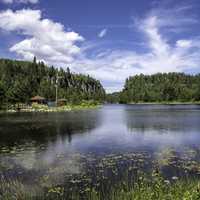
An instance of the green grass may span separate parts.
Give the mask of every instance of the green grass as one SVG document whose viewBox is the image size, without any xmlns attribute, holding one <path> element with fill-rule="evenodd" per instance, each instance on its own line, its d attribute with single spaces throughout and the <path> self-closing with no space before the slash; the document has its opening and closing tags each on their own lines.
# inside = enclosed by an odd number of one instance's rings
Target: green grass
<svg viewBox="0 0 200 200">
<path fill-rule="evenodd" d="M 34 103 L 30 106 L 26 106 L 26 104 L 23 109 L 19 110 L 22 112 L 66 112 L 70 111 L 79 110 L 92 109 L 97 108 L 101 105 L 97 102 L 92 100 L 88 101 L 84 101 L 84 100 L 77 104 L 75 104 L 69 103 L 65 105 L 56 107 L 49 107 L 46 105 Z M 13 109 L 8 109 L 3 112 L 17 112 L 17 110 Z"/>
<path fill-rule="evenodd" d="M 164 181 L 164 180 L 158 177 L 157 180 L 151 181 L 143 180 L 139 182 L 133 187 L 130 189 L 126 189 L 126 185 L 124 190 L 122 185 L 121 188 L 113 190 L 110 199 L 115 200 L 196 200 L 200 199 L 200 186 L 197 181 L 181 180 L 179 180 L 173 183 L 168 181 L 169 180 Z M 95 199 L 99 199 L 101 198 L 97 198 Z M 91 198 L 94 199 L 96 198 Z"/>
<path fill-rule="evenodd" d="M 98 192 L 92 187 L 86 189 L 84 195 L 77 192 L 72 193 L 70 196 L 66 196 L 65 190 L 69 189 L 64 187 L 59 186 L 50 188 L 45 188 L 42 192 L 41 188 L 24 186 L 24 185 L 16 181 L 8 181 L 1 179 L 0 186 L 0 199 L 5 200 L 19 199 L 20 200 L 62 200 L 67 199 L 77 200 L 81 199 L 96 200 L 200 200 L 200 182 L 196 179 L 184 179 L 180 180 L 175 177 L 169 180 L 162 178 L 160 174 L 154 171 L 150 177 L 142 174 L 134 184 L 130 186 L 128 182 L 123 182 L 113 187 L 109 188 L 109 194 L 104 191 Z"/>
</svg>

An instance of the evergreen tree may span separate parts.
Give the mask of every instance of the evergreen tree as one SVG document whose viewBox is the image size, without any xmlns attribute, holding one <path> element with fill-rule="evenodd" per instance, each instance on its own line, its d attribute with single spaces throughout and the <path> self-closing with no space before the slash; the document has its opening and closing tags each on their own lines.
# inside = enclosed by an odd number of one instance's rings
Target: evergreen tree
<svg viewBox="0 0 200 200">
<path fill-rule="evenodd" d="M 158 73 L 153 75 L 143 75 L 143 74 L 130 77 L 126 80 L 123 91 L 121 92 L 119 101 L 123 103 L 132 102 L 157 102 L 168 101 L 166 102 L 179 101 L 183 102 L 192 101 L 200 101 L 200 74 L 194 75 L 187 75 L 183 73 Z"/>
<path fill-rule="evenodd" d="M 46 99 L 54 101 L 55 99 L 55 87 L 56 83 L 57 75 L 59 76 L 58 83 L 58 98 L 66 98 L 68 101 L 77 103 L 83 100 L 92 100 L 103 101 L 105 97 L 105 91 L 100 82 L 96 80 L 89 76 L 78 74 L 71 73 L 68 67 L 66 71 L 63 69 L 58 70 L 52 66 L 48 67 L 42 62 L 37 62 L 36 58 L 35 56 L 33 62 L 15 61 L 10 60 L 0 59 L 0 106 L 4 102 L 12 104 L 17 103 L 25 103 L 29 101 L 32 96 L 39 95 L 45 97 Z"/>
</svg>

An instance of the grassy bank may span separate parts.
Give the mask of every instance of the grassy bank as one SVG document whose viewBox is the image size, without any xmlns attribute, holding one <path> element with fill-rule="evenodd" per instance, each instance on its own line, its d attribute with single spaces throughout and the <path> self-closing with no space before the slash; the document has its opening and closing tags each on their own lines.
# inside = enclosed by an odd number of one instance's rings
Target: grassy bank
<svg viewBox="0 0 200 200">
<path fill-rule="evenodd" d="M 26 186 L 21 183 L 17 181 L 6 181 L 5 179 L 1 179 L 0 184 L 0 199 L 7 200 L 17 199 L 24 200 L 62 200 L 66 199 L 77 200 L 81 199 L 96 200 L 200 200 L 200 183 L 196 180 L 186 179 L 178 180 L 177 177 L 172 177 L 172 179 L 168 180 L 163 179 L 159 173 L 154 172 L 151 177 L 142 176 L 138 177 L 138 181 L 131 185 L 127 182 L 123 182 L 115 187 L 111 188 L 109 193 L 96 191 L 95 188 L 88 187 L 84 194 L 81 195 L 75 192 L 70 196 L 66 196 L 65 190 L 68 189 L 63 186 L 57 186 L 50 188 L 45 188 L 42 190 L 38 187 L 30 186 Z"/>
<path fill-rule="evenodd" d="M 91 101 L 83 101 L 79 104 L 67 104 L 62 106 L 54 107 L 50 107 L 46 105 L 40 104 L 35 103 L 30 106 L 24 105 L 26 106 L 21 106 L 21 108 L 20 109 L 14 108 L 10 108 L 2 110 L 1 112 L 11 112 L 9 113 L 20 112 L 18 111 L 23 112 L 65 112 L 77 110 L 92 109 L 94 109 L 100 107 L 101 104 L 97 103 L 99 102 Z"/>
<path fill-rule="evenodd" d="M 102 195 L 98 192 L 92 191 L 88 198 L 91 200 L 99 200 L 103 199 L 116 200 L 199 200 L 200 198 L 200 185 L 197 180 L 176 180 L 178 181 L 172 180 L 174 181 L 164 180 L 158 176 L 156 181 L 156 179 L 155 179 L 151 181 L 145 180 L 145 178 L 141 176 L 141 180 L 136 183 L 134 187 L 129 188 L 128 184 L 125 183 L 123 184 L 117 188 L 111 188 L 111 192 L 110 196 L 105 197 L 105 195 L 102 199 Z"/>
</svg>

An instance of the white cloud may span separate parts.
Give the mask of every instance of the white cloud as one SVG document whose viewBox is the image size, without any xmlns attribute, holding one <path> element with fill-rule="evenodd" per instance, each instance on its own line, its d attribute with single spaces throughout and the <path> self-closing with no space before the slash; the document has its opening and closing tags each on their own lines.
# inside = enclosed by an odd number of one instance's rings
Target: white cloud
<svg viewBox="0 0 200 200">
<path fill-rule="evenodd" d="M 25 4 L 30 3 L 35 4 L 39 2 L 39 0 L 0 0 L 0 2 L 7 3 L 5 4 L 19 3 L 24 3 Z"/>
<path fill-rule="evenodd" d="M 197 69 L 200 63 L 200 41 L 198 37 L 194 38 L 186 38 L 178 37 L 179 31 L 186 30 L 190 26 L 199 23 L 196 19 L 185 14 L 189 8 L 185 7 L 182 9 L 180 7 L 169 10 L 161 9 L 153 10 L 142 19 L 137 20 L 134 27 L 145 38 L 140 42 L 144 44 L 145 53 L 138 52 L 134 50 L 129 50 L 121 48 L 100 50 L 93 42 L 87 47 L 85 43 L 79 44 L 85 39 L 76 32 L 65 32 L 63 25 L 54 22 L 48 19 L 42 19 L 41 11 L 37 10 L 22 10 L 14 12 L 10 10 L 0 12 L 0 28 L 9 31 L 14 31 L 26 38 L 9 49 L 26 59 L 32 59 L 34 54 L 40 59 L 46 61 L 46 63 L 64 67 L 69 66 L 74 72 L 87 73 L 101 80 L 107 91 L 115 91 L 122 88 L 125 80 L 129 76 L 142 73 L 147 74 L 151 74 L 159 72 L 180 72 Z M 105 37 L 106 31 L 105 32 L 100 35 Z M 98 48 L 98 53 L 93 52 Z M 175 40 L 173 34 L 176 34 Z"/>
<path fill-rule="evenodd" d="M 11 10 L 4 11 L 0 12 L 0 28 L 8 31 L 12 31 L 25 36 L 26 38 L 20 42 L 13 45 L 10 49 L 11 52 L 15 52 L 23 58 L 23 59 L 32 60 L 35 55 L 38 59 L 46 61 L 46 63 L 51 64 L 65 64 L 73 61 L 76 55 L 80 54 L 80 48 L 76 44 L 76 42 L 82 41 L 85 39 L 77 33 L 71 31 L 67 33 L 64 29 L 64 26 L 59 23 L 56 23 L 48 19 L 42 19 L 41 11 L 37 10 L 32 10 L 29 9 L 25 10 L 20 10 L 15 12 Z"/>
<path fill-rule="evenodd" d="M 192 41 L 190 40 L 179 40 L 176 42 L 176 46 L 182 48 L 190 48 L 192 44 Z"/>
<path fill-rule="evenodd" d="M 101 38 L 105 37 L 107 33 L 107 29 L 105 29 L 101 30 L 101 31 L 98 35 L 99 38 Z"/>
<path fill-rule="evenodd" d="M 151 74 L 159 72 L 181 72 L 196 69 L 199 67 L 200 61 L 200 41 L 198 38 L 184 39 L 180 39 L 176 41 L 169 41 L 171 34 L 162 34 L 163 29 L 167 27 L 168 31 L 176 33 L 175 29 L 179 27 L 179 23 L 185 28 L 188 26 L 197 22 L 196 20 L 188 16 L 184 18 L 181 12 L 186 9 L 179 9 L 179 11 L 167 11 L 166 17 L 160 9 L 161 16 L 155 11 L 148 15 L 137 23 L 135 27 L 145 36 L 145 46 L 148 51 L 147 53 L 140 53 L 129 50 L 114 50 L 109 53 L 104 54 L 100 53 L 89 59 L 86 55 L 75 61 L 72 65 L 76 70 L 82 69 L 83 71 L 88 73 L 103 81 L 104 85 L 108 91 L 116 91 L 116 88 L 121 89 L 126 78 L 132 75 L 143 73 L 144 74 Z M 174 21 L 168 21 L 168 14 L 172 20 Z M 173 14 L 176 13 L 176 19 Z M 179 12 L 179 17 L 177 18 L 178 14 Z M 180 15 L 182 19 L 179 19 Z"/>
</svg>

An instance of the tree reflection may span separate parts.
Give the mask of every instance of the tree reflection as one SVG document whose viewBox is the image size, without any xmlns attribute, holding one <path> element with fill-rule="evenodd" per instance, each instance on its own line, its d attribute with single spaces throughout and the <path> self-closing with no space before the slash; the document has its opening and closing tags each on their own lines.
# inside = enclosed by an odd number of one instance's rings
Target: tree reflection
<svg viewBox="0 0 200 200">
<path fill-rule="evenodd" d="M 196 112 L 196 107 L 173 106 L 151 105 L 152 106 L 146 105 L 135 105 L 129 107 L 125 110 L 126 122 L 127 126 L 130 131 L 135 131 L 139 132 L 144 133 L 148 131 L 154 131 L 161 134 L 164 133 L 179 133 L 198 132 L 200 128 L 200 112 Z"/>
<path fill-rule="evenodd" d="M 68 138 L 69 144 L 73 139 L 74 134 L 82 134 L 87 133 L 99 126 L 100 122 L 99 113 L 95 110 L 90 111 L 80 111 L 65 113 L 23 113 L 0 115 L 0 144 L 10 146 L 17 144 L 21 144 L 33 141 L 39 144 L 43 143 L 52 142 L 56 140 L 58 136 L 61 138 Z"/>
</svg>

